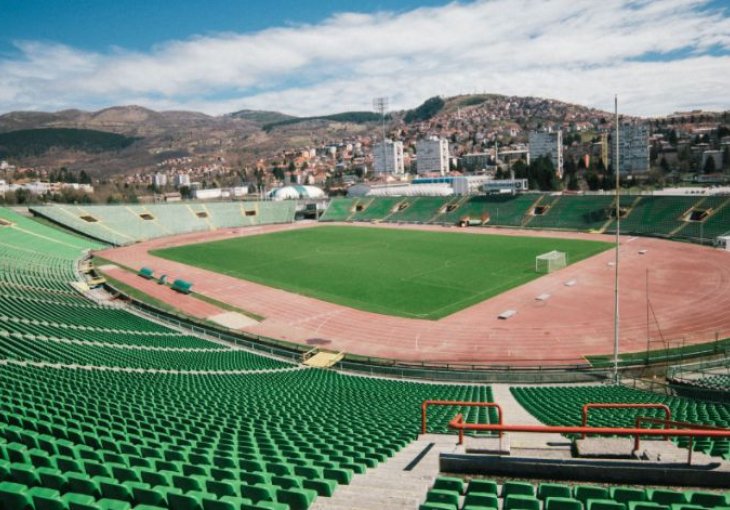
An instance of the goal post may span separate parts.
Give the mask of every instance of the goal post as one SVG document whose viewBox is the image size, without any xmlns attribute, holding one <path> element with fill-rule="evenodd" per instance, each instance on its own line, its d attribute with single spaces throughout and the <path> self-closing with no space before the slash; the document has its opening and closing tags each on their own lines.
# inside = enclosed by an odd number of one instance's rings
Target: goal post
<svg viewBox="0 0 730 510">
<path fill-rule="evenodd" d="M 546 274 L 551 273 L 559 269 L 566 267 L 567 263 L 567 254 L 564 252 L 554 250 L 549 252 L 538 255 L 535 260 L 535 269 L 537 273 Z"/>
</svg>

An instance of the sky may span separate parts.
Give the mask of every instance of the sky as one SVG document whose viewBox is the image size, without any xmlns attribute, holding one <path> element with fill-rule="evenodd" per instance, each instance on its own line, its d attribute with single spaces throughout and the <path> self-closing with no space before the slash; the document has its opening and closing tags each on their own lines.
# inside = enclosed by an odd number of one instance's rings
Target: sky
<svg viewBox="0 0 730 510">
<path fill-rule="evenodd" d="M 730 0 L 479 0 L 452 2 L 433 0 L 335 0 L 0 0 L 0 112 L 19 110 L 55 111 L 70 108 L 94 110 L 117 105 L 135 104 L 159 110 L 193 110 L 215 115 L 246 109 L 273 110 L 295 115 L 317 115 L 352 110 L 371 110 L 373 97 L 388 97 L 392 110 L 413 108 L 429 97 L 481 92 L 547 97 L 612 111 L 614 93 L 624 114 L 651 116 L 693 109 L 730 110 Z"/>
</svg>

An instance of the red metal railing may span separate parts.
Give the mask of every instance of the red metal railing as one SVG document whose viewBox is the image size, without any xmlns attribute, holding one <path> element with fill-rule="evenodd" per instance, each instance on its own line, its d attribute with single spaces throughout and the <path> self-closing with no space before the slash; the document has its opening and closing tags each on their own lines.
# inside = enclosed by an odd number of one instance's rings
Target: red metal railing
<svg viewBox="0 0 730 510">
<path fill-rule="evenodd" d="M 630 408 L 641 409 L 660 409 L 664 410 L 666 420 L 671 420 L 672 415 L 669 407 L 664 404 L 648 403 L 586 403 L 582 408 L 582 426 L 587 428 L 589 410 L 597 408 L 602 409 L 626 409 Z M 582 438 L 585 438 L 585 433 L 583 433 Z"/>
<path fill-rule="evenodd" d="M 463 444 L 463 434 L 464 430 L 499 432 L 509 432 L 548 433 L 567 434 L 586 434 L 632 436 L 658 436 L 691 437 L 730 438 L 730 429 L 707 430 L 698 428 L 692 429 L 654 429 L 607 427 L 561 426 L 531 425 L 477 424 L 465 423 L 461 414 L 457 414 L 449 423 L 449 427 L 459 431 L 459 444 Z"/>
<path fill-rule="evenodd" d="M 636 428 L 641 428 L 642 423 L 660 424 L 664 425 L 665 430 L 667 425 L 676 427 L 680 427 L 688 429 L 703 430 L 714 430 L 719 431 L 728 430 L 723 428 L 693 423 L 689 422 L 675 421 L 668 419 L 662 419 L 646 417 L 637 417 L 635 421 Z M 689 436 L 688 455 L 688 464 L 691 464 L 694 440 L 694 436 Z M 639 449 L 640 445 L 640 435 L 635 436 L 634 449 L 635 451 Z"/>
<path fill-rule="evenodd" d="M 425 434 L 427 430 L 427 410 L 429 406 L 452 406 L 477 407 L 496 408 L 498 413 L 498 422 L 501 426 L 503 422 L 503 414 L 501 406 L 499 404 L 492 402 L 457 401 L 435 400 L 427 400 L 422 403 L 421 410 L 421 433 Z M 460 445 L 463 440 L 463 432 L 460 432 Z M 498 436 L 502 436 L 501 431 Z"/>
</svg>

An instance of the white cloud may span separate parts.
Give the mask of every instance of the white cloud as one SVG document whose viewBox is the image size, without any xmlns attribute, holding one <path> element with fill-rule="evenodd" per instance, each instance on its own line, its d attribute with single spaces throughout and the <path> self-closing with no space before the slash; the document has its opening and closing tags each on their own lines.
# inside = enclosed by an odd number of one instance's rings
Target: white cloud
<svg viewBox="0 0 730 510">
<path fill-rule="evenodd" d="M 143 54 L 116 49 L 103 53 L 86 52 L 62 45 L 34 42 L 18 42 L 19 57 L 0 59 L 0 110 L 90 108 L 135 102 L 156 108 L 190 108 L 218 114 L 242 108 L 272 109 L 302 115 L 370 108 L 372 96 L 388 95 L 394 108 L 411 108 L 428 97 L 480 91 L 556 98 L 609 109 L 614 91 L 620 94 L 625 112 L 639 115 L 660 114 L 687 107 L 729 108 L 725 82 L 730 73 L 730 20 L 725 13 L 706 9 L 706 0 L 484 0 L 400 13 L 338 14 L 315 25 L 289 26 L 248 34 L 222 34 L 164 43 Z M 679 55 L 660 61 L 646 56 Z"/>
</svg>

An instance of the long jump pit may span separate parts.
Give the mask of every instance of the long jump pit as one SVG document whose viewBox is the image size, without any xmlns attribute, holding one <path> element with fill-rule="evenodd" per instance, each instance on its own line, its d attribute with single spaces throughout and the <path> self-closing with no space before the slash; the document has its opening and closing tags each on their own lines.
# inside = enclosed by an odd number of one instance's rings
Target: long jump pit
<svg viewBox="0 0 730 510">
<path fill-rule="evenodd" d="M 439 320 L 410 319 L 362 311 L 152 256 L 149 250 L 317 226 L 316 222 L 219 230 L 158 239 L 96 253 L 101 257 L 136 271 L 143 267 L 153 267 L 157 274 L 177 275 L 193 282 L 194 292 L 261 318 L 243 323 L 237 331 L 365 356 L 411 362 L 538 366 L 583 364 L 590 355 L 607 355 L 614 350 L 614 307 L 615 249 L 611 249 L 510 290 Z M 730 253 L 707 247 L 652 238 L 623 236 L 620 240 L 619 313 L 620 349 L 622 353 L 679 347 L 730 337 Z M 165 287 L 156 285 L 118 267 L 107 275 L 146 292 L 195 318 L 206 319 L 225 311 L 191 295 L 184 298 Z M 613 241 L 612 235 L 484 228 L 461 229 L 473 235 L 512 235 Z M 381 225 L 377 228 L 414 228 L 436 231 L 453 231 L 454 227 Z M 500 317 L 507 309 L 516 312 L 506 319 Z"/>
</svg>

